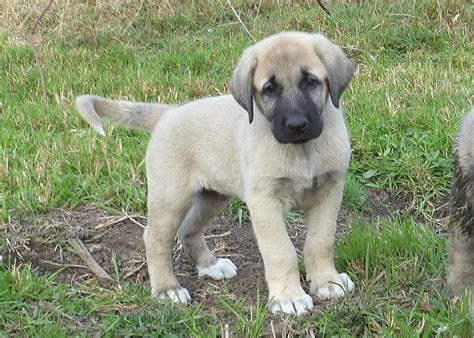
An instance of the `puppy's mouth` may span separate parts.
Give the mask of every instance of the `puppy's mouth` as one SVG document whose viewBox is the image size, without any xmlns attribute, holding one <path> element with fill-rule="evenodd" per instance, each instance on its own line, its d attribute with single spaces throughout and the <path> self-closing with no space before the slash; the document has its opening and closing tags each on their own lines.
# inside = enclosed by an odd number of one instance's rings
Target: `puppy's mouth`
<svg viewBox="0 0 474 338">
<path fill-rule="evenodd" d="M 307 136 L 297 135 L 292 135 L 284 136 L 278 135 L 274 133 L 274 136 L 277 141 L 282 144 L 303 144 L 308 142 L 319 137 L 321 135 L 311 135 Z"/>
<path fill-rule="evenodd" d="M 280 123 L 276 123 L 275 119 L 271 123 L 271 127 L 272 133 L 275 138 L 279 143 L 284 144 L 303 144 L 319 137 L 322 133 L 324 124 L 322 119 L 318 119 L 317 121 L 309 121 L 308 126 L 303 129 L 295 131 L 286 127 Z"/>
<path fill-rule="evenodd" d="M 315 138 L 302 138 L 300 139 L 295 139 L 287 143 L 296 144 L 303 144 Z"/>
</svg>

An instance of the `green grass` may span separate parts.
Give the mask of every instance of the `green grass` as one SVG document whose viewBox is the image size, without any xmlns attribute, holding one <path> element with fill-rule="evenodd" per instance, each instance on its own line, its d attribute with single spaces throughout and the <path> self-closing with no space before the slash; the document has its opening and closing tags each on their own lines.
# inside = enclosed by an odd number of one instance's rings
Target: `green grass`
<svg viewBox="0 0 474 338">
<path fill-rule="evenodd" d="M 111 209 L 145 213 L 146 181 L 143 159 L 148 138 L 145 133 L 108 126 L 105 138 L 98 136 L 79 118 L 72 105 L 75 96 L 86 93 L 125 99 L 176 103 L 229 91 L 226 83 L 242 50 L 253 42 L 224 2 L 205 1 L 188 5 L 171 2 L 167 5 L 132 0 L 125 3 L 101 2 L 97 5 L 55 3 L 40 25 L 38 48 L 44 63 L 49 102 L 49 106 L 42 106 L 38 73 L 31 50 L 23 37 L 44 4 L 31 4 L 26 1 L 6 1 L 0 24 L 0 218 L 6 222 L 8 218 L 89 204 Z M 330 18 L 315 4 L 299 1 L 282 4 L 263 2 L 233 2 L 255 40 L 282 30 L 321 31 L 340 45 L 358 64 L 358 70 L 344 97 L 345 114 L 352 141 L 353 154 L 345 189 L 344 206 L 352 213 L 370 212 L 367 189 L 383 189 L 392 194 L 412 193 L 416 212 L 424 215 L 431 212 L 430 202 L 447 194 L 451 177 L 451 150 L 458 123 L 473 103 L 472 28 L 473 5 L 468 1 L 396 0 L 355 3 L 348 1 L 326 1 L 331 13 Z M 349 221 L 349 234 L 338 243 L 336 264 L 350 273 L 358 287 L 356 295 L 332 305 L 323 313 L 284 323 L 289 332 L 314 333 L 320 335 L 381 335 L 414 336 L 419 328 L 422 336 L 467 336 L 469 332 L 466 297 L 456 303 L 448 301 L 444 287 L 446 238 L 436 234 L 428 218 L 423 225 L 408 218 L 362 225 Z M 0 267 L 0 330 L 8 334 L 65 336 L 74 333 L 85 335 L 99 332 L 105 335 L 197 334 L 207 332 L 211 335 L 225 333 L 225 321 L 204 311 L 198 307 L 172 309 L 149 299 L 147 290 L 124 286 L 120 289 L 106 290 L 88 286 L 69 286 L 55 281 L 54 276 L 37 276 L 25 266 L 14 268 Z M 219 308 L 231 317 L 236 334 L 257 335 L 270 328 L 263 304 L 256 310 L 222 295 Z M 247 216 L 245 208 L 238 200 L 230 206 L 238 224 Z M 420 311 L 424 297 L 428 297 L 431 311 Z"/>
<path fill-rule="evenodd" d="M 44 277 L 38 277 L 34 275 L 28 266 L 0 270 L 1 291 L 0 310 L 0 328 L 6 333 L 20 332 L 28 336 L 50 336 L 54 335 L 65 337 L 74 332 L 86 336 L 100 332 L 103 336 L 113 336 L 118 333 L 122 335 L 145 335 L 188 334 L 198 332 L 209 332 L 211 335 L 219 330 L 217 326 L 212 324 L 208 316 L 203 315 L 199 307 L 174 307 L 170 304 L 160 304 L 148 297 L 148 290 L 143 288 L 137 289 L 131 289 L 125 284 L 119 289 L 105 291 L 93 286 L 78 286 L 74 288 L 69 287 L 64 284 L 55 284 L 54 276 Z"/>
<path fill-rule="evenodd" d="M 144 212 L 145 202 L 143 157 L 148 137 L 144 133 L 109 127 L 106 139 L 95 135 L 80 119 L 72 107 L 73 97 L 87 92 L 110 97 L 175 103 L 227 91 L 227 81 L 242 49 L 252 42 L 226 7 L 212 2 L 195 10 L 178 7 L 175 14 L 168 13 L 155 15 L 157 8 L 142 8 L 130 27 L 117 21 L 128 19 L 133 10 L 138 11 L 138 1 L 130 9 L 126 6 L 89 8 L 71 6 L 68 11 L 56 5 L 45 19 L 41 29 L 44 42 L 39 44 L 46 74 L 50 106 L 42 107 L 38 74 L 30 48 L 26 43 L 12 37 L 6 25 L 1 39 L 2 95 L 2 180 L 3 191 L 2 219 L 6 219 L 9 213 L 45 211 L 55 207 L 72 207 L 87 202 L 118 208 L 125 205 L 131 210 Z M 344 97 L 347 120 L 352 138 L 353 152 L 350 174 L 362 179 L 368 186 L 387 189 L 393 193 L 409 190 L 420 198 L 444 194 L 449 186 L 452 140 L 462 115 L 471 105 L 473 75 L 471 63 L 472 48 L 468 39 L 471 8 L 464 1 L 450 2 L 449 6 L 430 1 L 390 1 L 353 5 L 333 4 L 330 19 L 316 6 L 309 8 L 300 2 L 289 6 L 262 6 L 257 17 L 254 6 L 240 8 L 256 39 L 284 29 L 299 29 L 323 32 L 340 44 L 360 67 Z M 60 12 L 66 15 L 67 21 L 58 17 Z M 372 173 L 369 178 L 363 178 L 366 172 Z"/>
</svg>

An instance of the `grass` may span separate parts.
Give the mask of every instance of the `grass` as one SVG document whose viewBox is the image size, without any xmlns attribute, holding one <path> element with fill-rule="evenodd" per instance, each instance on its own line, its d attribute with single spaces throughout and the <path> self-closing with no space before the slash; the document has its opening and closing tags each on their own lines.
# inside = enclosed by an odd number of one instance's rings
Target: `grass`
<svg viewBox="0 0 474 338">
<path fill-rule="evenodd" d="M 199 307 L 188 308 L 184 307 L 176 308 L 169 304 L 159 304 L 148 296 L 148 290 L 142 289 L 131 289 L 125 285 L 121 288 L 106 292 L 96 287 L 85 286 L 73 288 L 67 287 L 63 284 L 54 284 L 54 275 L 37 277 L 32 272 L 28 265 L 20 267 L 15 267 L 8 271 L 1 271 L 2 298 L 0 302 L 0 311 L 1 315 L 0 328 L 5 329 L 4 333 L 13 332 L 20 332 L 28 336 L 49 336 L 53 335 L 66 336 L 72 332 L 80 333 L 85 336 L 98 332 L 106 336 L 112 336 L 119 331 L 121 335 L 145 335 L 188 334 L 198 330 L 211 333 L 218 328 L 209 322 L 209 318 L 200 314 Z"/>
<path fill-rule="evenodd" d="M 4 192 L 3 220 L 12 212 L 48 210 L 55 207 L 72 207 L 87 202 L 113 207 L 126 206 L 133 210 L 143 212 L 145 208 L 144 173 L 143 158 L 148 136 L 142 133 L 117 128 L 108 130 L 108 137 L 100 138 L 82 123 L 70 104 L 77 94 L 87 93 L 138 100 L 154 100 L 175 103 L 207 95 L 215 95 L 227 91 L 227 82 L 239 54 L 251 41 L 225 6 L 212 3 L 202 12 L 182 8 L 159 19 L 157 8 L 142 9 L 127 31 L 118 21 L 129 17 L 132 10 L 123 5 L 104 5 L 64 8 L 56 4 L 42 26 L 43 43 L 39 46 L 48 80 L 49 107 L 41 106 L 38 75 L 29 46 L 17 38 L 5 27 L 1 42 L 4 83 L 2 123 L 2 152 Z M 360 67 L 345 97 L 345 110 L 354 146 L 350 174 L 362 179 L 368 186 L 387 189 L 394 193 L 407 190 L 417 195 L 439 196 L 447 191 L 451 174 L 450 159 L 452 140 L 461 116 L 470 106 L 472 75 L 472 67 L 469 61 L 472 50 L 468 40 L 469 6 L 462 1 L 437 6 L 433 1 L 410 2 L 406 1 L 344 6 L 340 4 L 333 5 L 330 19 L 318 7 L 308 8 L 299 2 L 291 6 L 261 6 L 258 16 L 252 15 L 254 8 L 242 6 L 242 15 L 248 15 L 252 33 L 256 39 L 284 29 L 301 29 L 324 32 L 342 46 Z M 11 16 L 22 15 L 25 8 L 11 2 Z M 29 10 L 26 25 L 35 16 Z"/>
<path fill-rule="evenodd" d="M 44 64 L 50 105 L 42 106 L 38 74 L 32 53 L 24 38 L 43 5 L 40 1 L 5 1 L 5 9 L 0 15 L 0 139 L 0 217 L 5 222 L 14 217 L 92 204 L 111 209 L 145 213 L 146 188 L 143 158 L 149 136 L 145 133 L 108 126 L 105 138 L 99 137 L 79 119 L 71 104 L 76 95 L 90 93 L 116 98 L 175 103 L 228 91 L 227 82 L 242 49 L 253 43 L 224 1 L 205 1 L 189 5 L 173 1 L 157 4 L 139 1 L 100 1 L 84 3 L 55 2 L 39 27 L 38 46 Z M 344 97 L 345 113 L 352 140 L 353 154 L 345 190 L 344 205 L 352 214 L 370 212 L 368 189 L 382 189 L 395 196 L 409 192 L 412 196 L 415 213 L 423 216 L 432 212 L 432 201 L 445 198 L 451 177 L 451 148 L 462 115 L 473 105 L 472 22 L 473 5 L 466 1 L 386 1 L 348 2 L 329 0 L 330 18 L 316 5 L 294 0 L 287 4 L 240 2 L 234 4 L 255 39 L 283 30 L 321 31 L 340 45 L 358 64 L 358 70 Z M 338 266 L 348 271 L 358 287 L 357 293 L 308 318 L 285 320 L 282 330 L 290 334 L 311 332 L 318 335 L 469 336 L 467 297 L 456 302 L 447 300 L 444 284 L 446 261 L 446 237 L 437 235 L 430 219 L 406 217 L 362 225 L 355 219 L 349 222 L 349 233 L 339 241 L 336 249 Z M 56 281 L 54 276 L 38 276 L 26 265 L 0 268 L 0 330 L 7 334 L 64 336 L 74 333 L 84 335 L 100 332 L 105 335 L 176 335 L 225 334 L 227 323 L 214 314 L 205 313 L 200 307 L 174 308 L 158 304 L 148 297 L 148 290 L 125 285 L 120 289 L 103 290 L 95 286 L 69 286 Z M 272 329 L 263 304 L 256 309 L 220 294 L 219 309 L 229 315 L 232 333 L 256 336 Z M 230 206 L 238 224 L 247 216 L 245 208 L 238 200 Z"/>
<path fill-rule="evenodd" d="M 419 226 L 411 219 L 407 218 L 379 224 L 377 228 L 359 224 L 353 224 L 348 235 L 342 238 L 336 248 L 338 269 L 349 271 L 358 288 L 354 294 L 343 300 L 331 303 L 324 312 L 317 312 L 309 317 L 286 319 L 284 327 L 276 330 L 278 334 L 312 333 L 322 336 L 332 335 L 343 336 L 383 336 L 392 335 L 404 337 L 421 336 L 451 336 L 467 337 L 470 331 L 467 299 L 448 300 L 444 286 L 446 239 L 437 235 L 429 228 Z M 6 333 L 20 333 L 31 336 L 82 334 L 86 335 L 98 332 L 106 336 L 127 335 L 163 335 L 168 334 L 206 336 L 222 335 L 228 330 L 237 335 L 259 336 L 263 333 L 271 333 L 270 323 L 279 322 L 278 317 L 269 317 L 261 301 L 257 301 L 256 307 L 249 307 L 241 300 L 234 300 L 226 294 L 216 294 L 219 311 L 227 313 L 224 321 L 215 313 L 205 313 L 199 305 L 188 307 L 174 307 L 169 304 L 161 304 L 149 297 L 147 287 L 134 287 L 126 284 L 110 289 L 103 289 L 94 285 L 77 285 L 73 287 L 55 281 L 55 275 L 39 276 L 33 273 L 28 265 L 0 269 L 0 328 Z"/>
</svg>

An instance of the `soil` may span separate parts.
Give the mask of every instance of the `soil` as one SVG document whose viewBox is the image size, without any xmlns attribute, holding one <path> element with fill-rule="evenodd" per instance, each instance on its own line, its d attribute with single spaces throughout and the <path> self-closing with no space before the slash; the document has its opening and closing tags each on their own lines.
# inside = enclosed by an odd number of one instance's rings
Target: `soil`
<svg viewBox="0 0 474 338">
<path fill-rule="evenodd" d="M 126 281 L 135 284 L 148 283 L 148 276 L 146 268 L 144 246 L 142 238 L 146 217 L 139 215 L 113 215 L 103 210 L 91 207 L 85 207 L 71 211 L 56 210 L 29 220 L 13 220 L 0 227 L 4 231 L 5 245 L 0 250 L 4 264 L 30 263 L 36 274 L 52 273 L 61 268 L 65 268 L 57 277 L 60 281 L 73 284 L 89 282 L 96 279 L 80 257 L 73 249 L 68 239 L 73 238 L 81 239 L 95 260 L 115 280 L 118 274 L 121 283 Z M 177 241 L 173 253 L 175 272 L 182 285 L 189 290 L 194 303 L 200 303 L 206 311 L 214 312 L 213 307 L 216 301 L 215 293 L 225 293 L 232 298 L 245 300 L 247 305 L 255 305 L 257 291 L 262 302 L 267 302 L 267 288 L 265 282 L 263 264 L 251 225 L 247 216 L 239 226 L 227 209 L 212 221 L 206 233 L 208 247 L 219 257 L 227 257 L 237 265 L 239 272 L 237 278 L 218 282 L 206 279 L 198 279 L 196 270 Z M 400 215 L 409 211 L 412 200 L 410 195 L 394 197 L 382 191 L 370 191 L 370 212 L 358 216 L 368 223 L 395 215 Z M 305 229 L 301 221 L 289 221 L 287 229 L 299 255 L 302 255 L 305 233 Z M 338 238 L 346 233 L 346 222 L 354 215 L 342 208 L 338 221 Z M 446 208 L 441 208 L 437 215 L 441 219 L 446 215 Z M 445 205 L 444 201 L 437 201 L 438 205 Z M 308 288 L 307 284 L 303 280 L 303 287 Z"/>
<path fill-rule="evenodd" d="M 11 264 L 30 263 L 36 274 L 52 273 L 63 267 L 67 268 L 57 276 L 59 281 L 71 283 L 82 283 L 96 278 L 85 265 L 81 258 L 72 248 L 68 238 L 78 238 L 82 240 L 95 260 L 112 278 L 116 279 L 116 267 L 118 267 L 120 282 L 128 281 L 133 284 L 147 283 L 148 277 L 145 261 L 145 251 L 142 237 L 146 219 L 142 216 L 117 216 L 96 208 L 83 208 L 72 211 L 54 211 L 48 214 L 37 216 L 34 225 L 30 222 L 11 222 L 6 226 L 5 235 L 6 243 L 1 254 L 4 262 Z M 196 270 L 177 240 L 173 253 L 175 272 L 181 284 L 189 291 L 194 302 L 198 302 L 206 306 L 214 292 L 221 292 L 225 282 L 232 298 L 244 298 L 253 306 L 257 289 L 263 295 L 267 293 L 263 271 L 263 264 L 251 225 L 246 217 L 240 226 L 226 211 L 213 219 L 206 232 L 207 242 L 210 249 L 216 256 L 230 258 L 239 268 L 239 277 L 223 282 L 217 282 L 198 278 Z M 288 225 L 288 232 L 300 254 L 304 241 L 304 230 L 302 225 L 293 223 Z"/>
</svg>

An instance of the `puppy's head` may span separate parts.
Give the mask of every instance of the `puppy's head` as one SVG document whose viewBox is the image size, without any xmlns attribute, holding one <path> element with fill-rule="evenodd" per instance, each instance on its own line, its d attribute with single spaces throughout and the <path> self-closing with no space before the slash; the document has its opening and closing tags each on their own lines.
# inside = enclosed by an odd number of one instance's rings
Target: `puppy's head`
<svg viewBox="0 0 474 338">
<path fill-rule="evenodd" d="M 236 100 L 249 114 L 249 122 L 253 123 L 254 103 L 270 123 L 272 132 L 276 140 L 281 143 L 303 143 L 320 136 L 324 127 L 323 112 L 329 96 L 335 107 L 339 107 L 340 96 L 348 85 L 352 77 L 354 66 L 341 49 L 319 34 L 312 34 L 297 32 L 286 32 L 271 36 L 245 50 L 235 69 L 230 82 L 230 87 L 232 94 Z"/>
</svg>

